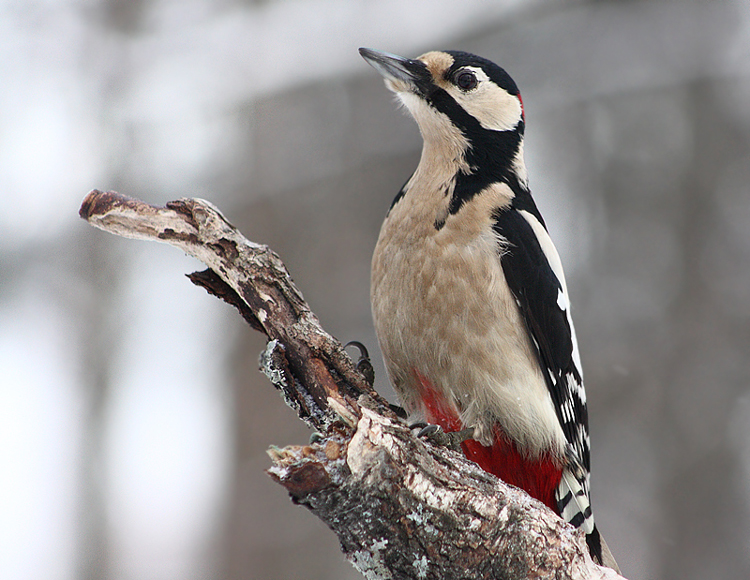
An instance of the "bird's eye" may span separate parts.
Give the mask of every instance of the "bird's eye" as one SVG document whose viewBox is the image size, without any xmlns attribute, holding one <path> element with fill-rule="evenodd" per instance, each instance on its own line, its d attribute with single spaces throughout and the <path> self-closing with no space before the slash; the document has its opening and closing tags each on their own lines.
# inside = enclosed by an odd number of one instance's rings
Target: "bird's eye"
<svg viewBox="0 0 750 580">
<path fill-rule="evenodd" d="M 462 71 L 456 76 L 455 80 L 455 84 L 462 90 L 467 91 L 474 89 L 478 83 L 477 79 L 474 73 L 470 71 Z"/>
</svg>

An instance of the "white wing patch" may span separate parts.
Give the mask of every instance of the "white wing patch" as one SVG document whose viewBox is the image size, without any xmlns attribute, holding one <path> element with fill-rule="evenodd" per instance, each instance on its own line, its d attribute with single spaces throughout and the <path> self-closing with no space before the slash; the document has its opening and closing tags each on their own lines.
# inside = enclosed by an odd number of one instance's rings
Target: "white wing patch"
<svg viewBox="0 0 750 580">
<path fill-rule="evenodd" d="M 563 292 L 567 298 L 568 294 L 562 264 L 558 253 L 549 235 L 546 230 L 534 215 L 527 211 L 522 209 L 518 211 L 526 220 L 532 228 L 546 257 L 551 268 L 561 284 Z"/>
<path fill-rule="evenodd" d="M 564 273 L 561 260 L 557 251 L 547 231 L 533 214 L 525 210 L 519 210 L 519 213 L 524 217 L 531 227 L 552 270 L 561 285 L 561 289 L 558 295 L 557 303 L 561 310 L 565 312 L 571 334 L 572 346 L 572 355 L 573 361 L 580 376 L 583 377 L 582 366 L 579 353 L 575 329 L 571 315 L 570 302 Z M 585 393 L 581 399 L 585 402 Z"/>
</svg>

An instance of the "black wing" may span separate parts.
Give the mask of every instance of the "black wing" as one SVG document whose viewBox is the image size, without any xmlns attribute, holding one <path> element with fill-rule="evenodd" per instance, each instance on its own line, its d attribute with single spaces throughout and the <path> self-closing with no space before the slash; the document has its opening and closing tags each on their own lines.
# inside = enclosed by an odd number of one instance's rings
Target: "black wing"
<svg viewBox="0 0 750 580">
<path fill-rule="evenodd" d="M 515 298 L 537 352 L 541 368 L 554 404 L 557 416 L 567 441 L 571 445 L 587 474 L 590 469 L 590 457 L 588 433 L 588 416 L 581 372 L 574 359 L 575 335 L 568 315 L 569 302 L 564 294 L 562 281 L 558 279 L 541 242 L 529 220 L 536 220 L 545 232 L 544 222 L 532 202 L 525 211 L 510 207 L 495 211 L 493 229 L 502 238 L 501 264 L 508 284 Z"/>
</svg>

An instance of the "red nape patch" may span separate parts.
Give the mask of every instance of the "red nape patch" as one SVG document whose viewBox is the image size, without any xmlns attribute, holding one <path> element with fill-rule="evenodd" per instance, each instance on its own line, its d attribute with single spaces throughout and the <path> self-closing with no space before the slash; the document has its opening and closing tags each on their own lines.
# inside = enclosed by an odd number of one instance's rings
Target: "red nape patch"
<svg viewBox="0 0 750 580">
<path fill-rule="evenodd" d="M 561 478 L 562 470 L 551 458 L 542 457 L 537 459 L 530 459 L 523 456 L 498 426 L 495 430 L 494 442 L 492 446 L 485 446 L 474 440 L 463 442 L 462 447 L 467 458 L 478 464 L 481 468 L 506 482 L 522 489 L 551 508 L 555 513 L 559 513 L 554 495 Z M 426 420 L 430 423 L 439 425 L 447 432 L 457 431 L 464 428 L 455 408 L 433 385 L 426 377 L 415 371 L 419 385 L 421 398 L 425 408 Z"/>
</svg>

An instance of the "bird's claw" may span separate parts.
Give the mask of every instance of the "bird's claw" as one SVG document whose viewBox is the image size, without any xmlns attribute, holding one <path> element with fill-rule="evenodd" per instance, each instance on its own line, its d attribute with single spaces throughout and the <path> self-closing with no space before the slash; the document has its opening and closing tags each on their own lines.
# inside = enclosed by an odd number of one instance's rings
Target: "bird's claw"
<svg viewBox="0 0 750 580">
<path fill-rule="evenodd" d="M 359 350 L 360 356 L 356 363 L 356 368 L 363 376 L 368 385 L 372 387 L 374 384 L 374 369 L 371 363 L 367 349 L 361 342 L 354 340 L 344 345 L 344 350 L 350 346 L 354 346 Z"/>
<path fill-rule="evenodd" d="M 435 424 L 415 423 L 410 428 L 420 428 L 417 437 L 426 439 L 439 446 L 444 447 L 460 452 L 462 443 L 473 438 L 475 429 L 470 427 L 454 432 L 445 432 L 441 426 Z"/>
</svg>

